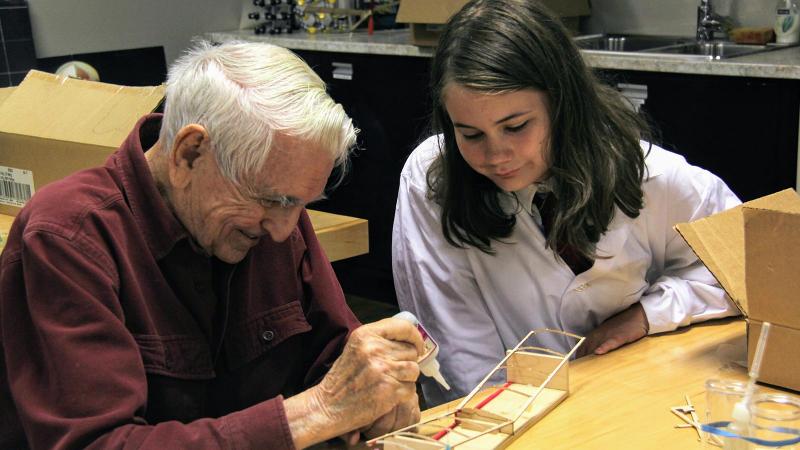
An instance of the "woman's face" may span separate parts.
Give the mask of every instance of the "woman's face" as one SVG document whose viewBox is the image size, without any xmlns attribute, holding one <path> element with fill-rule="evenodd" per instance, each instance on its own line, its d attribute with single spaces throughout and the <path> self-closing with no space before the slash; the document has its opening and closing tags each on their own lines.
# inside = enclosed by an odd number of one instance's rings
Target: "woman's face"
<svg viewBox="0 0 800 450">
<path fill-rule="evenodd" d="M 546 178 L 549 167 L 546 161 L 550 134 L 550 122 L 546 95 L 539 90 L 527 89 L 501 94 L 490 94 L 466 88 L 459 84 L 451 83 L 443 90 L 444 105 L 453 124 L 455 137 L 460 153 L 472 169 L 488 178 L 505 191 L 516 191 Z"/>
</svg>

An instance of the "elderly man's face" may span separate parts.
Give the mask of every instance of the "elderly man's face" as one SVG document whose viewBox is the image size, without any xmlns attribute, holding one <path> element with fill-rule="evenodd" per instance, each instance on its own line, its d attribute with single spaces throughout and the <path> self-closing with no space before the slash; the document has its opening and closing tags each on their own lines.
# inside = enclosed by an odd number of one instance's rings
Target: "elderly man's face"
<svg viewBox="0 0 800 450">
<path fill-rule="evenodd" d="M 305 205 L 322 197 L 325 186 L 333 166 L 333 158 L 329 151 L 294 137 L 276 136 L 272 149 L 263 168 L 241 189 L 223 177 L 213 157 L 200 159 L 191 171 L 191 184 L 173 196 L 174 207 L 180 219 L 199 245 L 208 253 L 228 263 L 240 262 L 250 249 L 266 236 L 277 242 L 285 241 L 294 230 L 302 210 Z"/>
</svg>

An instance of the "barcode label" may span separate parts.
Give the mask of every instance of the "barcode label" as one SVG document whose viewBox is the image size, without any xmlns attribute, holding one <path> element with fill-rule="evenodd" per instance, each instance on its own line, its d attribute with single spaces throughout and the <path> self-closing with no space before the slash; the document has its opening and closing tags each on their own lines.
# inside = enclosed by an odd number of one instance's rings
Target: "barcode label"
<svg viewBox="0 0 800 450">
<path fill-rule="evenodd" d="M 34 187 L 32 171 L 4 166 L 0 166 L 0 204 L 20 207 L 24 206 L 25 202 L 30 199 L 35 191 Z"/>
</svg>

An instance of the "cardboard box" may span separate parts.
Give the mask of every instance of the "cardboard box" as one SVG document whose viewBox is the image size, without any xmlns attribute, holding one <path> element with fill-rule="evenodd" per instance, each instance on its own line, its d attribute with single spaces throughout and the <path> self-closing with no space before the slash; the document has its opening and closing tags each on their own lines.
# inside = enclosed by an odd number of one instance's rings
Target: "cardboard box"
<svg viewBox="0 0 800 450">
<path fill-rule="evenodd" d="M 693 222 L 676 225 L 677 230 L 714 275 L 748 320 L 748 364 L 752 363 L 753 356 L 762 323 L 766 321 L 772 323 L 760 372 L 759 381 L 796 390 L 800 390 L 800 281 L 797 271 L 800 266 L 800 198 L 794 190 L 788 189 L 777 193 L 751 201 L 733 209 Z"/>
<path fill-rule="evenodd" d="M 2 104 L 6 98 L 12 94 L 15 89 L 14 87 L 8 87 L 6 88 L 0 88 L 0 105 L 3 105 Z"/>
<path fill-rule="evenodd" d="M 397 22 L 410 24 L 413 44 L 421 46 L 436 46 L 443 26 L 453 14 L 466 4 L 469 0 L 401 0 L 396 19 Z M 538 0 L 543 2 L 548 8 L 560 17 L 565 26 L 575 32 L 578 32 L 578 17 L 590 14 L 589 0 Z"/>
<path fill-rule="evenodd" d="M 126 87 L 61 77 L 32 70 L 21 83 L 0 104 L 0 214 L 15 215 L 35 191 L 45 185 L 84 168 L 102 165 L 110 153 L 116 150 L 127 136 L 139 118 L 155 109 L 164 97 L 164 87 Z"/>
</svg>

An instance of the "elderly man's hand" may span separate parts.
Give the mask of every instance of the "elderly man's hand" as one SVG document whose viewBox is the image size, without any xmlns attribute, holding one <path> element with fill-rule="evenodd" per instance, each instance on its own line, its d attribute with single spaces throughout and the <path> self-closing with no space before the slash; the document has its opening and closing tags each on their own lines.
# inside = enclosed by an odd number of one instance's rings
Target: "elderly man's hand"
<svg viewBox="0 0 800 450">
<path fill-rule="evenodd" d="M 358 435 L 351 432 L 362 430 L 368 437 L 377 436 L 382 432 L 413 423 L 419 416 L 418 402 L 415 383 L 419 375 L 418 358 L 424 351 L 424 345 L 418 330 L 409 322 L 398 319 L 386 319 L 362 326 L 352 332 L 342 353 L 328 373 L 318 385 L 295 397 L 288 399 L 286 409 L 295 442 L 298 447 L 340 435 L 349 441 Z M 295 400 L 303 402 L 296 408 Z"/>
<path fill-rule="evenodd" d="M 647 335 L 649 328 L 649 324 L 643 308 L 638 301 L 625 310 L 608 319 L 589 334 L 581 347 L 577 351 L 578 358 L 591 353 L 598 354 L 605 354 L 628 343 L 633 342 Z"/>
<path fill-rule="evenodd" d="M 408 425 L 418 422 L 420 418 L 420 413 L 418 396 L 415 393 L 412 398 L 395 406 L 391 411 L 380 418 L 366 428 L 362 429 L 362 432 L 367 439 L 371 439 Z"/>
<path fill-rule="evenodd" d="M 388 413 L 381 417 L 373 423 L 356 431 L 350 432 L 340 437 L 350 446 L 355 446 L 360 440 L 363 435 L 367 439 L 372 439 L 378 437 L 395 430 L 418 422 L 420 418 L 420 414 L 418 396 L 415 394 L 412 399 L 397 405 Z"/>
</svg>

